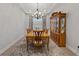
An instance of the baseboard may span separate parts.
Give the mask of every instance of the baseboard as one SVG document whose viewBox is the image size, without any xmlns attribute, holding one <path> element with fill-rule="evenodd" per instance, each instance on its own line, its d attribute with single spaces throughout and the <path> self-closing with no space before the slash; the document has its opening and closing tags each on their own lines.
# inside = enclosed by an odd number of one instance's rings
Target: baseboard
<svg viewBox="0 0 79 59">
<path fill-rule="evenodd" d="M 79 53 L 74 49 L 68 45 L 67 48 L 68 48 L 74 53 L 78 56 L 79 56 Z"/>
<path fill-rule="evenodd" d="M 0 50 L 0 55 L 3 53 L 12 46 L 17 42 L 25 36 L 23 35 L 21 36 L 12 42 L 7 46 L 4 48 Z"/>
</svg>

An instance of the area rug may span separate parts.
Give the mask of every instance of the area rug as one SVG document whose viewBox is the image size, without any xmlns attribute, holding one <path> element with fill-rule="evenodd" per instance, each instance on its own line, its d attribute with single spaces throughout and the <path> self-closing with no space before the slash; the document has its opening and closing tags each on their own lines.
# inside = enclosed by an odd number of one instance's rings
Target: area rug
<svg viewBox="0 0 79 59">
<path fill-rule="evenodd" d="M 47 47 L 41 48 L 43 49 L 40 48 L 35 50 L 33 49 L 29 49 L 29 51 L 27 51 L 26 39 L 24 38 L 23 38 L 15 44 L 7 50 L 2 54 L 0 55 L 3 56 L 76 56 L 76 54 L 75 54 L 67 48 L 65 47 L 58 47 L 50 38 L 49 43 L 49 51 L 45 48 Z"/>
</svg>

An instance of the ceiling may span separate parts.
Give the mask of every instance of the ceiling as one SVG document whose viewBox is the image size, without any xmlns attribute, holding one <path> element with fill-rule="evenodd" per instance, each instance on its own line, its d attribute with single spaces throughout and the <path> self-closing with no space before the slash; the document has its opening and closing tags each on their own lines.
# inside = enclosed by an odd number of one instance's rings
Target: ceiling
<svg viewBox="0 0 79 59">
<path fill-rule="evenodd" d="M 33 15 L 37 8 L 37 3 L 22 3 L 18 4 L 19 8 L 25 13 L 28 14 Z M 55 3 L 38 3 L 38 10 L 43 13 L 47 14 L 51 12 L 52 11 L 54 6 L 55 6 Z"/>
</svg>

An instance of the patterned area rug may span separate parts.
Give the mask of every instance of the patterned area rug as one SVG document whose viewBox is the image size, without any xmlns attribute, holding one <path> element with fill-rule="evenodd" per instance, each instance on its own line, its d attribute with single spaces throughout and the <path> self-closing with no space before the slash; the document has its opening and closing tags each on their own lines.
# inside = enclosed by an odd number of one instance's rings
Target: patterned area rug
<svg viewBox="0 0 79 59">
<path fill-rule="evenodd" d="M 27 47 L 25 38 L 24 38 L 22 39 L 15 44 L 3 53 L 1 56 L 76 56 L 76 54 L 75 54 L 67 48 L 63 47 L 60 47 L 56 46 L 56 44 L 52 41 L 51 40 L 50 38 L 49 45 L 49 52 L 45 47 L 41 49 L 41 48 L 35 50 L 31 48 L 31 50 L 30 48 L 28 52 L 27 49 Z"/>
</svg>

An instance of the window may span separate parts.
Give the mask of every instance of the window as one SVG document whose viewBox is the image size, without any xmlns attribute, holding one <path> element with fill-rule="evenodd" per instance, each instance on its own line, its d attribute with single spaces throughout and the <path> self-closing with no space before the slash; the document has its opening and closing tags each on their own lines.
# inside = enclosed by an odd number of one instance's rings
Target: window
<svg viewBox="0 0 79 59">
<path fill-rule="evenodd" d="M 43 23 L 42 18 L 36 19 L 38 18 L 33 18 L 33 30 L 42 30 L 43 26 Z"/>
</svg>

